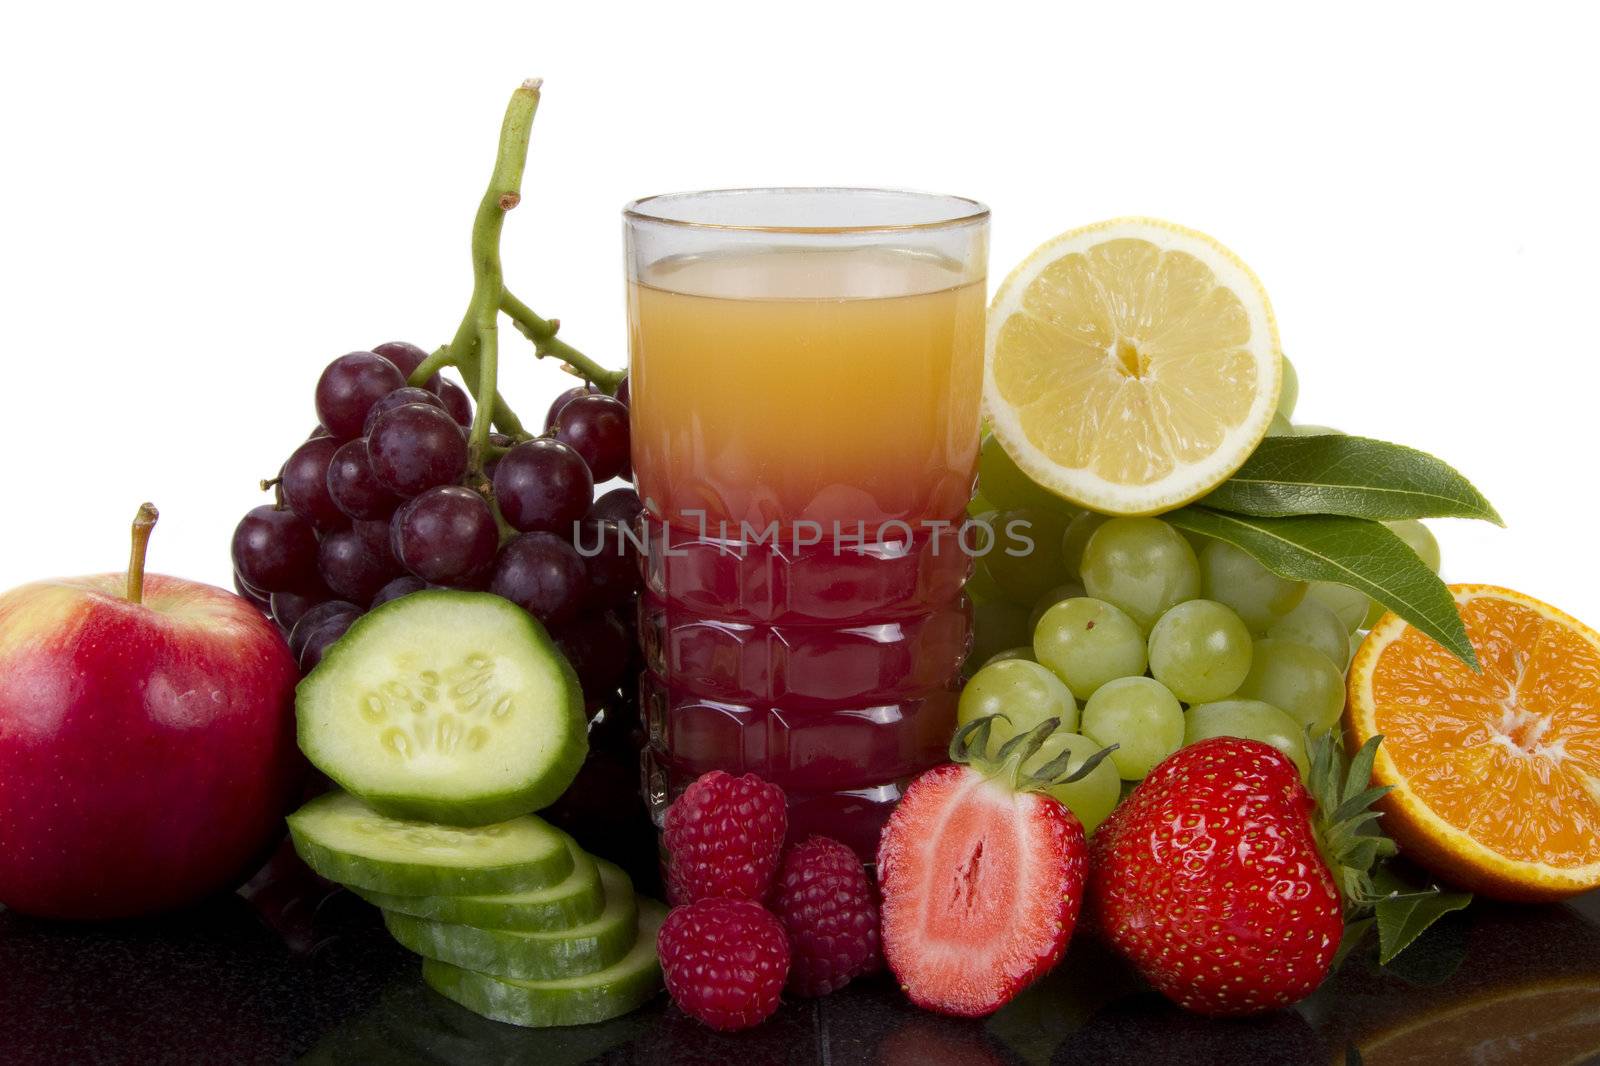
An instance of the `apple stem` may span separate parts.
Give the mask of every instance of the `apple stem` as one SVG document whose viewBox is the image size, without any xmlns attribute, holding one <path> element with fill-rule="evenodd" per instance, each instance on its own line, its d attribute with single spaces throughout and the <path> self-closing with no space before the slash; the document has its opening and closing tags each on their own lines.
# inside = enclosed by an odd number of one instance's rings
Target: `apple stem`
<svg viewBox="0 0 1600 1066">
<path fill-rule="evenodd" d="M 153 504 L 146 502 L 141 504 L 132 525 L 132 546 L 127 575 L 127 600 L 137 605 L 142 602 L 146 553 L 152 531 L 159 517 L 159 512 Z"/>
</svg>

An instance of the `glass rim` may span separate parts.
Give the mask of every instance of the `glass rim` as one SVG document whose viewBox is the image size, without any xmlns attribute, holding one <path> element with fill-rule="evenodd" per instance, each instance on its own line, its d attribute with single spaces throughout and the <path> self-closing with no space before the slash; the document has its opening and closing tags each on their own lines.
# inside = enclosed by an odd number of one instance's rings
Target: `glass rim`
<svg viewBox="0 0 1600 1066">
<path fill-rule="evenodd" d="M 656 194 L 629 201 L 623 208 L 624 219 L 631 224 L 645 223 L 691 230 L 730 232 L 809 235 L 920 232 L 954 229 L 987 221 L 990 209 L 979 201 L 966 197 L 897 188 L 862 186 L 756 186 L 687 191 Z M 669 216 L 652 210 L 650 205 L 665 202 L 754 195 L 845 194 L 849 195 L 884 194 L 929 202 L 942 201 L 956 208 L 942 216 L 923 221 L 810 226 L 702 221 Z"/>
</svg>

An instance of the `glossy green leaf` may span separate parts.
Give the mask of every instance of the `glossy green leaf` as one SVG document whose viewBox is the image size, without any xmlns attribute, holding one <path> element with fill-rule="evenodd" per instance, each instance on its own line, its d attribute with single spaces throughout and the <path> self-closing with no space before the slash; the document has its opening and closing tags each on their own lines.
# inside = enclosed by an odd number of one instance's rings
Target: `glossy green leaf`
<svg viewBox="0 0 1600 1066">
<path fill-rule="evenodd" d="M 1320 515 L 1269 517 L 1239 515 L 1191 505 L 1161 516 L 1178 528 L 1223 540 L 1245 551 L 1273 572 L 1295 580 L 1326 580 L 1350 586 L 1380 602 L 1477 670 L 1479 664 L 1449 589 L 1398 536 L 1376 521 L 1344 516 Z"/>
<path fill-rule="evenodd" d="M 1466 478 L 1442 460 L 1416 449 L 1367 438 L 1339 435 L 1268 437 L 1231 478 L 1200 501 L 1205 507 L 1264 517 L 1325 514 L 1381 520 L 1455 516 L 1504 524 L 1494 507 Z"/>
<path fill-rule="evenodd" d="M 1386 896 L 1375 903 L 1374 910 L 1380 941 L 1379 963 L 1387 964 L 1435 922 L 1446 914 L 1464 909 L 1473 899 L 1470 893 L 1444 893 L 1437 888 L 1419 891 L 1385 868 L 1374 877 L 1375 888 Z"/>
</svg>

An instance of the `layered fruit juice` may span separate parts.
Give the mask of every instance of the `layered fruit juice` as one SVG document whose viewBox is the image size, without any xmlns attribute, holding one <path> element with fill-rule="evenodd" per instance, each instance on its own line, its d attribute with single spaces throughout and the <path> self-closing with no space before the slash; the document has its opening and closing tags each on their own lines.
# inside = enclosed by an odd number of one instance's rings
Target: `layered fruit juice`
<svg viewBox="0 0 1600 1066">
<path fill-rule="evenodd" d="M 970 641 L 968 609 L 960 589 L 971 566 L 954 533 L 972 492 L 977 447 L 985 302 L 984 282 L 955 263 L 921 252 L 876 246 L 819 249 L 761 248 L 663 259 L 638 270 L 629 289 L 633 462 L 648 527 L 640 633 L 648 661 L 640 696 L 651 742 L 645 758 L 646 790 L 658 815 L 689 780 L 710 769 L 757 773 L 780 784 L 791 796 L 791 833 L 826 832 L 871 855 L 880 825 L 907 778 L 942 760 L 953 727 L 957 673 Z"/>
</svg>

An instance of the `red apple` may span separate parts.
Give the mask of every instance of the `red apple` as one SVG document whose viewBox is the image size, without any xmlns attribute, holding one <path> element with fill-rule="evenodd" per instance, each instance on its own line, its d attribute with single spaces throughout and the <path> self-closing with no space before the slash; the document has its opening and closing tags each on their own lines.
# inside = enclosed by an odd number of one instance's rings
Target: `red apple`
<svg viewBox="0 0 1600 1066">
<path fill-rule="evenodd" d="M 135 521 L 133 558 L 128 573 L 31 583 L 0 596 L 0 903 L 28 915 L 81 919 L 135 916 L 177 908 L 239 883 L 283 832 L 283 817 L 296 795 L 306 767 L 295 743 L 293 696 L 299 673 L 282 637 L 258 609 L 234 594 L 201 583 L 143 573 L 143 554 L 156 513 L 147 503 Z"/>
</svg>

